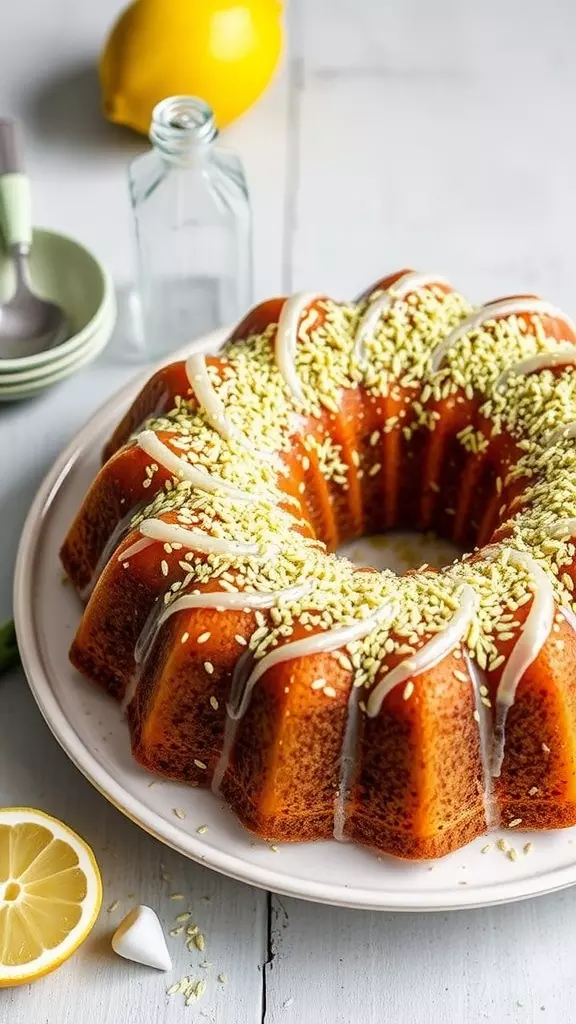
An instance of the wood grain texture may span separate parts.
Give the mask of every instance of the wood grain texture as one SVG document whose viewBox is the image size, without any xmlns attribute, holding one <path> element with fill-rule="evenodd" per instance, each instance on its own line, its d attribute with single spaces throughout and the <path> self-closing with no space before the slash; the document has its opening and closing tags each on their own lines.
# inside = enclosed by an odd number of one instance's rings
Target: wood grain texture
<svg viewBox="0 0 576 1024">
<path fill-rule="evenodd" d="M 159 1024 L 204 1019 L 217 1024 L 261 1024 L 262 964 L 267 954 L 267 894 L 234 882 L 189 861 L 166 848 L 126 819 L 90 786 L 52 739 L 36 708 L 20 671 L 1 682 L 0 805 L 37 806 L 65 820 L 91 844 L 102 871 L 104 890 L 103 910 L 92 933 L 72 960 L 52 976 L 22 989 L 0 990 L 0 1021 L 5 1024 L 78 1024 L 89 1019 L 96 1024 L 114 1024 L 123 1019 L 129 1024 Z M 173 961 L 173 972 L 164 974 L 121 960 L 111 950 L 109 938 L 126 912 L 138 902 L 155 908 L 164 927 Z M 192 1012 L 179 995 L 167 997 L 166 988 L 184 975 L 208 980 L 207 993 Z M 205 937 L 205 951 L 187 951 L 183 936 L 169 937 L 177 914 L 189 910 Z M 217 982 L 220 972 L 226 976 L 226 983 Z M 172 894 L 181 894 L 184 899 L 169 899 Z"/>
<path fill-rule="evenodd" d="M 572 1024 L 576 1017 L 572 1003 L 576 990 L 573 950 L 576 890 L 568 891 L 517 905 L 448 914 L 395 914 L 348 911 L 327 907 L 312 908 L 297 900 L 274 897 L 272 944 L 274 955 L 267 982 L 269 1021 L 315 1024 L 327 1019 L 332 1024 L 382 1024 L 389 1021 L 401 1024 L 534 1024 Z"/>
<path fill-rule="evenodd" d="M 537 3 L 459 4 L 446 0 L 430 6 L 420 2 L 389 7 L 367 0 L 331 2 L 301 4 L 301 76 L 298 150 L 302 155 L 292 257 L 295 287 L 322 287 L 344 297 L 404 264 L 439 271 L 478 301 L 520 290 L 541 292 L 569 310 L 575 310 L 571 229 L 576 217 L 576 193 L 569 182 L 576 157 L 576 135 L 567 132 L 576 82 L 571 42 L 576 28 L 576 7 L 553 3 L 543 18 Z"/>
<path fill-rule="evenodd" d="M 576 73 L 572 55 L 576 8 L 559 0 L 543 5 L 512 0 L 471 5 L 449 0 L 391 5 L 369 0 L 293 0 L 288 8 L 289 44 L 284 70 L 259 104 L 225 135 L 246 160 L 254 204 L 256 296 L 301 288 L 325 288 L 346 297 L 390 269 L 406 264 L 439 270 L 477 298 L 518 290 L 539 290 L 574 312 L 572 224 L 576 221 L 576 191 L 572 185 L 576 133 L 570 130 Z M 0 1024 L 165 1024 L 209 1020 L 216 1024 L 383 1024 L 574 1023 L 576 991 L 573 945 L 576 890 L 522 904 L 453 915 L 400 915 L 357 913 L 270 896 L 202 869 L 165 849 L 114 810 L 77 772 L 49 735 L 19 672 L 0 682 L 0 802 L 35 804 L 63 817 L 93 844 L 105 875 L 105 908 L 92 936 L 71 963 L 28 990 L 0 992 Z M 38 220 L 79 235 L 106 260 L 119 283 L 131 277 L 132 253 L 124 165 L 145 143 L 100 120 L 93 68 L 95 53 L 122 0 L 79 5 L 68 0 L 19 0 L 0 37 L 0 89 L 7 111 L 24 119 Z M 0 411 L 4 482 L 0 500 L 0 613 L 9 614 L 11 567 L 20 526 L 37 484 L 55 456 L 100 401 L 134 372 L 121 361 L 125 337 L 120 326 L 112 346 L 97 365 L 32 403 Z M 206 936 L 207 969 L 198 967 L 203 955 L 189 957 L 180 936 L 169 940 L 176 967 L 169 978 L 120 961 L 110 951 L 108 937 L 121 915 L 135 901 L 156 907 L 167 930 L 187 902 Z M 208 995 L 195 1009 L 164 993 L 169 982 L 182 973 L 209 978 Z M 170 892 L 183 892 L 186 901 L 169 901 Z M 221 971 L 229 978 L 224 987 L 215 980 Z"/>
</svg>

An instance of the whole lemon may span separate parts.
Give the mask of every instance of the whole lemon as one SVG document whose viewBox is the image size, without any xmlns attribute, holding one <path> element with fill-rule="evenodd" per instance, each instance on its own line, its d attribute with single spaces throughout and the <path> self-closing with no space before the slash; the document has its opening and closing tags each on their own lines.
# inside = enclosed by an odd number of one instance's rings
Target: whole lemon
<svg viewBox="0 0 576 1024">
<path fill-rule="evenodd" d="M 217 124 L 222 128 L 248 109 L 264 90 L 272 76 L 280 55 L 282 43 L 281 5 L 277 0 L 136 0 L 121 15 L 111 31 L 101 56 L 99 68 L 105 115 L 109 120 L 126 125 L 142 133 L 148 133 L 153 106 L 165 97 L 179 94 L 196 95 L 207 101 L 214 110 Z"/>
</svg>

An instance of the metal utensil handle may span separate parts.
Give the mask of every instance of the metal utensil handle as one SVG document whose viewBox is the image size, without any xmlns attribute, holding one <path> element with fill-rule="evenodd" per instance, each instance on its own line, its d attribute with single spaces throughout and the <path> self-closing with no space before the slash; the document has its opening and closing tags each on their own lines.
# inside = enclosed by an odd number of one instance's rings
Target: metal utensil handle
<svg viewBox="0 0 576 1024">
<path fill-rule="evenodd" d="M 0 227 L 7 247 L 20 246 L 27 249 L 30 245 L 32 236 L 30 183 L 24 172 L 23 154 L 19 127 L 15 121 L 7 118 L 0 118 Z"/>
<path fill-rule="evenodd" d="M 14 120 L 0 117 L 0 175 L 8 173 L 19 173 L 24 171 L 23 154 L 21 136 L 18 125 Z"/>
</svg>

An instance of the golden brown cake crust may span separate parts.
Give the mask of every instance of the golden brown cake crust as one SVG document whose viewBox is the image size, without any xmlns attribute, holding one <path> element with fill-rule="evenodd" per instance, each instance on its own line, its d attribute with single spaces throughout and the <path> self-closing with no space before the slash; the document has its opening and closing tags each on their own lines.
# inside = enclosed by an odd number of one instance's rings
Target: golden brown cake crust
<svg viewBox="0 0 576 1024">
<path fill-rule="evenodd" d="M 80 671 L 127 704 L 134 757 L 147 769 L 220 792 L 247 828 L 270 841 L 349 838 L 388 854 L 414 859 L 442 856 L 481 835 L 498 821 L 513 828 L 553 828 L 576 824 L 576 645 L 573 616 L 576 454 L 560 429 L 576 420 L 576 363 L 567 347 L 576 344 L 575 330 L 564 315 L 532 297 L 514 297 L 475 311 L 441 279 L 404 271 L 378 282 L 356 304 L 342 305 L 322 296 L 271 300 L 254 309 L 234 332 L 221 357 L 164 366 L 144 387 L 104 448 L 104 462 L 62 547 L 62 565 L 88 603 L 69 656 Z M 328 553 L 348 539 L 399 528 L 434 531 L 477 553 L 437 574 L 426 567 L 401 577 L 358 570 Z"/>
</svg>

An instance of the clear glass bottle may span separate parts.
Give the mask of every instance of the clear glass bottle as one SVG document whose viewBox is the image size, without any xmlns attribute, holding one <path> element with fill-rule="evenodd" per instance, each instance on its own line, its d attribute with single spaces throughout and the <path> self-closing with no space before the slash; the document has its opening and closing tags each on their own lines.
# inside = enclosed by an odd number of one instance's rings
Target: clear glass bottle
<svg viewBox="0 0 576 1024">
<path fill-rule="evenodd" d="M 241 159 L 234 153 L 215 145 L 218 133 L 211 107 L 196 97 L 178 96 L 165 99 L 154 108 L 150 133 L 153 149 L 132 161 L 129 170 L 130 192 L 136 227 L 137 251 L 137 291 L 139 310 L 139 344 L 144 359 L 162 357 L 194 337 L 239 319 L 252 304 L 251 218 L 247 186 Z"/>
</svg>

